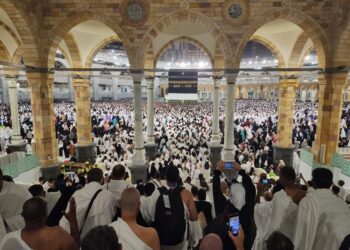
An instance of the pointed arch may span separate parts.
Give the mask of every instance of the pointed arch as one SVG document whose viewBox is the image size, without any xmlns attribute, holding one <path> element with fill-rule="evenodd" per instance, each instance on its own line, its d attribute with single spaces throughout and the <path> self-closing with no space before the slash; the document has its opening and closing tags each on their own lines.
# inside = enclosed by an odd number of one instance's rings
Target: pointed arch
<svg viewBox="0 0 350 250">
<path fill-rule="evenodd" d="M 258 35 L 253 35 L 250 41 L 254 41 L 260 43 L 270 50 L 275 57 L 278 61 L 278 67 L 280 68 L 284 68 L 286 67 L 285 60 L 279 48 L 273 43 L 266 38 L 263 37 Z"/>
<path fill-rule="evenodd" d="M 240 60 L 242 56 L 245 47 L 247 43 L 256 31 L 263 26 L 268 23 L 274 20 L 279 19 L 284 19 L 291 22 L 295 24 L 304 30 L 305 34 L 311 38 L 314 44 L 316 49 L 320 67 L 325 67 L 327 62 L 325 60 L 330 58 L 330 50 L 329 45 L 325 31 L 322 28 L 313 18 L 293 8 L 284 8 L 277 10 L 269 11 L 262 15 L 262 18 L 258 19 L 254 22 L 248 26 L 247 30 L 244 34 L 237 46 L 234 56 L 235 60 Z"/>
<path fill-rule="evenodd" d="M 0 2 L 0 6 L 7 14 L 15 26 L 23 45 L 23 56 L 26 63 L 28 65 L 36 67 L 42 67 L 42 60 L 41 56 L 40 49 L 41 48 L 36 39 L 40 35 L 35 32 L 39 31 L 36 25 L 37 23 L 34 17 L 29 15 L 23 4 L 23 1 L 17 0 L 4 0 Z"/>
<path fill-rule="evenodd" d="M 11 36 L 16 42 L 19 47 L 22 43 L 14 31 L 6 24 L 0 20 L 0 26 L 4 28 Z"/>
<path fill-rule="evenodd" d="M 180 36 L 170 41 L 164 45 L 162 47 L 157 53 L 154 58 L 154 63 L 156 64 L 160 58 L 163 53 L 170 47 L 175 43 L 179 41 L 186 41 L 195 45 L 204 50 L 210 59 L 212 66 L 214 66 L 214 58 L 212 54 L 206 46 L 199 41 L 193 38 L 186 36 Z"/>
<path fill-rule="evenodd" d="M 85 21 L 92 20 L 98 21 L 104 24 L 114 31 L 123 43 L 124 47 L 128 54 L 131 43 L 121 28 L 117 24 L 114 20 L 112 20 L 101 12 L 96 10 L 93 11 L 85 10 L 70 15 L 66 18 L 59 22 L 57 24 L 52 30 L 52 32 L 47 36 L 51 38 L 47 43 L 46 48 L 46 59 L 48 67 L 52 67 L 54 62 L 54 58 L 55 52 L 60 42 L 71 29 L 77 25 Z"/>
<path fill-rule="evenodd" d="M 21 64 L 22 58 L 23 60 L 23 56 L 24 50 L 23 52 L 23 47 L 22 45 L 18 47 L 17 48 L 14 53 L 11 59 L 11 62 L 18 65 Z"/>
<path fill-rule="evenodd" d="M 68 50 L 70 55 L 72 65 L 71 63 L 71 66 L 74 68 L 81 68 L 82 66 L 81 58 L 79 49 L 76 42 L 74 37 L 71 33 L 67 33 L 65 37 L 64 36 L 64 40 L 67 45 Z"/>
<path fill-rule="evenodd" d="M 153 39 L 166 28 L 173 24 L 178 22 L 187 20 L 191 22 L 199 24 L 205 28 L 210 33 L 214 40 L 216 44 L 215 44 L 221 51 L 224 56 L 226 66 L 232 59 L 232 51 L 231 46 L 226 36 L 215 22 L 210 18 L 202 14 L 192 10 L 188 9 L 182 9 L 170 13 L 164 16 L 154 23 L 146 32 L 141 40 L 140 44 L 136 50 L 134 50 L 133 58 L 135 58 L 135 63 L 137 63 L 141 66 L 143 66 L 145 62 L 145 58 L 147 49 L 151 46 Z"/>
<path fill-rule="evenodd" d="M 292 50 L 288 63 L 288 67 L 295 68 L 300 67 L 302 63 L 302 61 L 304 57 L 302 56 L 302 52 L 309 38 L 309 37 L 304 31 L 298 38 Z M 314 45 L 313 46 L 314 48 Z"/>
<path fill-rule="evenodd" d="M 120 40 L 118 36 L 116 35 L 105 38 L 101 41 L 91 50 L 90 51 L 87 57 L 85 64 L 85 68 L 91 68 L 92 66 L 93 60 L 99 51 L 109 44 L 113 42 L 120 42 Z"/>
<path fill-rule="evenodd" d="M 0 60 L 5 61 L 10 61 L 10 56 L 6 47 L 2 41 L 0 39 Z"/>
<path fill-rule="evenodd" d="M 73 63 L 71 57 L 68 50 L 68 52 L 66 52 L 60 45 L 58 48 L 62 53 L 64 57 L 64 58 L 67 62 L 70 68 L 71 66 L 72 68 Z"/>
</svg>

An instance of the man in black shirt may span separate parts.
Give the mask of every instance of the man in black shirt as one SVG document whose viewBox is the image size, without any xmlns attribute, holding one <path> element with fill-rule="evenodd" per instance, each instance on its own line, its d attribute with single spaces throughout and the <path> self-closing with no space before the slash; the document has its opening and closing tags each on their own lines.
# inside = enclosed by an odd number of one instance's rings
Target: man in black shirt
<svg viewBox="0 0 350 250">
<path fill-rule="evenodd" d="M 206 191 L 203 189 L 199 189 L 198 194 L 198 201 L 195 201 L 196 208 L 198 213 L 203 212 L 204 215 L 207 223 L 210 223 L 212 219 L 212 212 L 211 214 L 212 207 L 210 202 L 206 201 Z"/>
<path fill-rule="evenodd" d="M 255 228 L 253 219 L 254 217 L 254 209 L 256 192 L 255 187 L 250 177 L 241 167 L 236 161 L 234 164 L 235 168 L 242 177 L 242 185 L 245 191 L 245 203 L 243 207 L 239 210 L 229 201 L 222 192 L 220 186 L 220 177 L 224 168 L 224 162 L 222 161 L 218 163 L 216 170 L 214 170 L 213 185 L 213 196 L 215 208 L 215 212 L 216 216 L 220 215 L 224 213 L 230 214 L 239 213 L 240 223 L 243 229 L 245 235 L 245 239 L 244 244 L 245 249 L 251 249 L 255 236 L 256 228 Z M 233 196 L 236 194 L 232 193 L 229 195 Z"/>
</svg>

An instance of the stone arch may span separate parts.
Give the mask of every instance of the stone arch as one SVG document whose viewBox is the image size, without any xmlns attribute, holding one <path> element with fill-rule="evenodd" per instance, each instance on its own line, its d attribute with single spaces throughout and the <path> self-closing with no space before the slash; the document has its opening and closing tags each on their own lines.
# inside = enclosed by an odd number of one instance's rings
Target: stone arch
<svg viewBox="0 0 350 250">
<path fill-rule="evenodd" d="M 80 52 L 76 42 L 72 34 L 69 33 L 68 32 L 64 38 L 65 43 L 66 42 L 68 50 L 70 55 L 71 61 L 71 67 L 76 68 L 81 68 L 83 64 L 82 65 L 81 59 Z"/>
<path fill-rule="evenodd" d="M 309 55 L 311 52 L 311 51 L 315 49 L 314 45 L 313 44 L 311 45 L 306 49 L 304 53 L 300 54 L 300 60 L 298 66 L 299 67 L 301 67 L 303 65 L 305 56 Z"/>
<path fill-rule="evenodd" d="M 113 42 L 120 41 L 119 37 L 116 35 L 105 38 L 101 41 L 91 50 L 90 51 L 87 57 L 85 64 L 85 68 L 91 68 L 92 66 L 93 60 L 99 51 L 109 44 Z"/>
<path fill-rule="evenodd" d="M 269 49 L 274 55 L 278 61 L 278 67 L 281 68 L 285 68 L 286 66 L 284 58 L 278 47 L 273 43 L 266 38 L 257 35 L 253 35 L 250 41 L 254 41 L 260 43 Z"/>
<path fill-rule="evenodd" d="M 52 31 L 48 37 L 52 38 L 48 41 L 46 50 L 47 54 L 46 53 L 47 58 L 46 60 L 49 67 L 53 67 L 55 52 L 60 42 L 71 29 L 77 25 L 85 21 L 91 20 L 95 20 L 100 22 L 104 24 L 113 30 L 123 43 L 124 47 L 128 54 L 130 46 L 130 42 L 129 40 L 123 31 L 116 23 L 114 20 L 112 20 L 102 13 L 98 11 L 94 10 L 94 11 L 85 10 L 74 14 L 69 16 L 60 22 L 58 22 L 56 26 L 52 29 Z"/>
<path fill-rule="evenodd" d="M 22 45 L 18 47 L 17 48 L 14 53 L 11 59 L 11 62 L 17 65 L 21 64 L 21 60 L 23 59 L 23 55 L 24 51 L 23 52 L 23 47 Z"/>
<path fill-rule="evenodd" d="M 67 53 L 60 45 L 58 48 L 62 53 L 64 55 L 65 59 L 71 68 L 73 64 L 73 63 L 71 58 L 69 54 L 68 53 L 71 53 L 68 51 L 69 52 Z"/>
<path fill-rule="evenodd" d="M 350 42 L 350 16 L 348 15 L 347 14 L 347 18 L 341 30 L 343 30 L 342 31 L 336 40 L 338 43 L 334 46 L 335 50 L 333 54 L 334 55 L 332 59 L 332 66 L 339 66 L 350 65 L 350 45 L 349 40 Z"/>
<path fill-rule="evenodd" d="M 1 21 L 0 22 L 0 26 L 2 26 L 12 37 L 16 42 L 19 47 L 22 43 L 14 31 L 7 25 Z"/>
<path fill-rule="evenodd" d="M 186 36 L 180 36 L 170 41 L 164 45 L 162 47 L 157 53 L 154 58 L 154 63 L 155 65 L 156 64 L 163 53 L 173 44 L 179 41 L 187 41 L 195 45 L 204 50 L 210 59 L 212 66 L 214 66 L 214 58 L 212 54 L 205 45 L 204 45 L 199 41 L 190 37 Z"/>
<path fill-rule="evenodd" d="M 0 39 L 0 60 L 7 61 L 11 60 L 10 59 L 10 56 L 6 47 L 2 41 Z"/>
<path fill-rule="evenodd" d="M 31 21 L 31 17 L 26 10 L 23 5 L 23 1 L 17 0 L 5 0 L 0 2 L 0 6 L 7 14 L 15 26 L 18 33 L 21 39 L 26 38 L 23 41 L 23 56 L 26 63 L 28 65 L 36 67 L 42 67 L 42 62 L 41 57 L 42 53 L 40 53 L 40 46 L 37 42 L 37 37 L 41 36 L 34 31 L 40 31 L 36 26 L 36 22 Z"/>
<path fill-rule="evenodd" d="M 304 48 L 309 37 L 304 31 L 298 38 L 292 50 L 290 57 L 288 61 L 288 67 L 292 68 L 296 68 L 301 66 L 302 60 L 301 54 Z"/>
<path fill-rule="evenodd" d="M 153 39 L 166 28 L 175 23 L 181 21 L 187 20 L 192 22 L 197 23 L 205 27 L 210 33 L 216 42 L 216 46 L 220 47 L 221 53 L 224 55 L 226 67 L 232 59 L 233 56 L 231 46 L 226 36 L 219 27 L 213 20 L 206 16 L 202 14 L 192 10 L 188 9 L 182 9 L 170 13 L 165 15 L 153 24 L 147 31 L 141 40 L 140 44 L 137 50 L 139 54 L 135 54 L 135 61 L 137 61 L 144 65 L 145 58 L 147 49 L 151 46 Z"/>
<path fill-rule="evenodd" d="M 258 19 L 247 27 L 247 30 L 242 37 L 236 49 L 235 53 L 234 60 L 240 60 L 242 56 L 245 47 L 247 43 L 253 35 L 259 28 L 272 21 L 278 19 L 284 19 L 293 23 L 299 26 L 312 40 L 314 44 L 317 51 L 318 60 L 321 67 L 326 67 L 326 59 L 330 58 L 330 53 L 326 34 L 320 25 L 311 17 L 295 9 L 291 8 L 283 8 L 278 10 L 268 11 L 266 13 L 262 14 L 262 18 Z"/>
</svg>

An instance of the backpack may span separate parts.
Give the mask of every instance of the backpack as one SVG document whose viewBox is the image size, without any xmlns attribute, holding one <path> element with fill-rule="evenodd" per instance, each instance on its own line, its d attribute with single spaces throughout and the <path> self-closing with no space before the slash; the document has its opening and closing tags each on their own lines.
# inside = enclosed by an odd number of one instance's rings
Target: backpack
<svg viewBox="0 0 350 250">
<path fill-rule="evenodd" d="M 153 226 L 156 230 L 158 234 L 160 241 L 160 245 L 166 245 L 171 246 L 179 244 L 184 241 L 184 236 L 187 222 L 185 218 L 185 210 L 181 195 L 181 191 L 185 188 L 181 187 L 176 187 L 175 189 L 169 190 L 164 187 L 159 188 L 160 195 L 156 203 L 155 212 L 155 218 Z"/>
</svg>

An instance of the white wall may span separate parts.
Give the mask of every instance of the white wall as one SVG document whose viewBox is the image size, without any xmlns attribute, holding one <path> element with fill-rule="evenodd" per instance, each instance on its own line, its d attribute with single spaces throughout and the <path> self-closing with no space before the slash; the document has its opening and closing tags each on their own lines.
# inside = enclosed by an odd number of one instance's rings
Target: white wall
<svg viewBox="0 0 350 250">
<path fill-rule="evenodd" d="M 38 181 L 39 177 L 43 176 L 42 175 L 41 170 L 40 172 L 40 167 L 37 167 L 21 174 L 17 177 L 14 180 L 15 183 L 26 185 L 30 185 L 34 184 L 34 182 Z"/>
<path fill-rule="evenodd" d="M 342 179 L 345 183 L 344 188 L 345 188 L 347 193 L 350 193 L 350 177 L 343 175 L 345 174 L 340 173 L 340 169 L 338 168 L 332 168 L 333 176 L 333 181 L 337 186 L 337 182 Z M 304 162 L 301 159 L 300 162 L 299 167 L 299 171 L 304 177 L 306 181 L 311 180 L 312 168 Z"/>
</svg>

